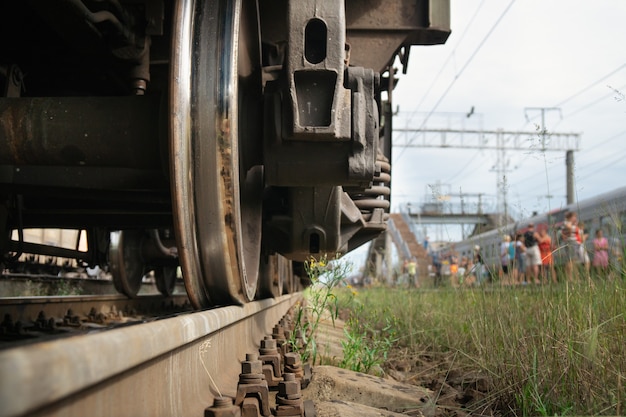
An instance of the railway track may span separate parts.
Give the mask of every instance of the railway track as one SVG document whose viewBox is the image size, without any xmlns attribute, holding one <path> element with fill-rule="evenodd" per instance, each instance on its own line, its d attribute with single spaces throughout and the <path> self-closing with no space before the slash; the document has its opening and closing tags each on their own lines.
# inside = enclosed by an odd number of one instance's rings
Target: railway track
<svg viewBox="0 0 626 417">
<path fill-rule="evenodd" d="M 24 297 L 12 297 L 0 298 L 0 349 L 16 347 L 21 345 L 111 329 L 123 325 L 128 325 L 151 321 L 165 316 L 191 311 L 187 295 L 179 294 L 166 298 L 160 295 L 143 295 L 133 299 L 117 294 L 110 295 L 50 296 Z"/>
<path fill-rule="evenodd" d="M 6 307 L 11 316 L 1 318 L 0 337 L 51 334 L 56 337 L 0 350 L 0 417 L 28 415 L 199 416 L 220 392 L 234 397 L 245 354 L 259 350 L 260 341 L 298 298 L 297 291 L 308 284 L 302 268 L 311 255 L 344 254 L 379 236 L 387 227 L 391 178 L 392 93 L 398 57 L 405 73 L 411 45 L 443 44 L 449 36 L 449 1 L 421 2 L 402 0 L 391 3 L 335 0 L 266 2 L 254 0 L 60 0 L 0 3 L 0 15 L 9 17 L 0 32 L 0 103 L 0 268 L 12 272 L 37 271 L 56 274 L 69 267 L 98 267 L 110 274 L 114 290 L 134 300 L 112 297 L 100 305 L 93 299 L 54 298 L 64 292 L 54 283 L 53 297 L 38 305 L 35 299 Z M 199 312 L 142 317 L 131 303 L 152 301 L 142 296 L 147 272 L 162 296 L 153 298 L 159 306 L 176 294 L 179 267 L 190 306 Z M 56 339 L 61 327 L 80 329 L 90 334 Z M 296 392 L 285 393 L 283 406 L 292 407 Z M 296 360 L 285 354 L 285 368 Z M 246 381 L 262 380 L 253 371 Z"/>
<path fill-rule="evenodd" d="M 247 353 L 258 352 L 261 340 L 271 333 L 272 328 L 300 297 L 299 293 L 245 304 L 189 313 L 86 335 L 43 342 L 0 351 L 0 416 L 199 416 L 203 415 L 204 409 L 212 405 L 215 397 L 222 396 L 236 397 L 238 376 Z"/>
</svg>

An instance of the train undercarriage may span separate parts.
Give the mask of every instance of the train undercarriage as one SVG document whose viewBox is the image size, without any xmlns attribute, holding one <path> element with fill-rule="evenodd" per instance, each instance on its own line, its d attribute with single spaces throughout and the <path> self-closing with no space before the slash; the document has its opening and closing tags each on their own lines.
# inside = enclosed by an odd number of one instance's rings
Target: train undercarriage
<svg viewBox="0 0 626 417">
<path fill-rule="evenodd" d="M 162 293 L 170 293 L 179 265 L 192 306 L 199 308 L 250 301 L 293 291 L 299 280 L 288 278 L 308 256 L 344 254 L 384 232 L 389 208 L 391 177 L 391 93 L 396 82 L 393 66 L 396 59 L 406 68 L 411 45 L 444 44 L 449 34 L 449 0 L 344 1 L 192 0 L 14 0 L 0 4 L 0 188 L 0 251 L 6 268 L 24 252 L 66 257 L 110 269 L 118 291 L 134 297 L 147 270 L 152 270 Z M 30 243 L 23 240 L 23 231 L 32 228 L 82 229 L 88 249 L 61 249 L 46 242 Z"/>
</svg>

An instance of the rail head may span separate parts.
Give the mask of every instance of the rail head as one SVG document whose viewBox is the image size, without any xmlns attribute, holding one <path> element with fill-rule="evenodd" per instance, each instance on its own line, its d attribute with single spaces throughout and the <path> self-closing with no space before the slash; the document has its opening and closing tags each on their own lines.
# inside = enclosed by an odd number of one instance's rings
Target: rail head
<svg viewBox="0 0 626 417">
<path fill-rule="evenodd" d="M 136 396 L 144 394 L 156 398 L 160 396 L 180 398 L 167 408 L 175 415 L 181 415 L 192 408 L 201 410 L 208 405 L 212 395 L 204 367 L 220 385 L 227 386 L 232 378 L 234 388 L 241 361 L 247 351 L 258 349 L 261 338 L 270 333 L 271 328 L 299 298 L 299 293 L 274 299 L 267 299 L 240 306 L 232 306 L 192 313 L 147 323 L 13 349 L 0 351 L 0 417 L 17 416 L 38 412 L 42 415 L 48 414 L 46 408 L 52 405 L 58 413 L 59 407 L 88 407 L 90 415 L 132 415 L 133 407 L 141 407 L 142 401 L 124 401 L 124 395 Z M 204 364 L 201 350 L 213 347 Z M 88 404 L 107 404 L 106 409 L 93 409 Z M 161 414 L 162 410 L 154 409 L 152 415 Z M 161 380 L 153 381 L 154 375 L 161 375 Z M 149 406 L 157 407 L 159 402 L 154 400 Z M 149 409 L 134 409 L 145 414 Z M 207 402 L 196 403 L 203 396 Z M 130 392 L 125 387 L 135 386 Z"/>
</svg>

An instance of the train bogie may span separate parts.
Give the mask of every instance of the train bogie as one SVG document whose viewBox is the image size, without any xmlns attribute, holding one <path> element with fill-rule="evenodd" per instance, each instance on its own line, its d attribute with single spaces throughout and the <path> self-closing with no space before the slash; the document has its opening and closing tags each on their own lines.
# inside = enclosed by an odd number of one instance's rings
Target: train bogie
<svg viewBox="0 0 626 417">
<path fill-rule="evenodd" d="M 278 296 L 292 283 L 289 261 L 301 262 L 311 255 L 346 253 L 385 231 L 390 192 L 391 114 L 390 89 L 395 85 L 393 63 L 397 56 L 406 67 L 410 45 L 444 43 L 449 33 L 449 0 L 370 2 L 355 0 L 274 1 L 256 0 L 57 0 L 2 3 L 0 9 L 5 22 L 0 28 L 0 253 L 10 258 L 26 248 L 22 238 L 11 239 L 11 230 L 52 227 L 85 230 L 87 250 L 63 253 L 88 264 L 108 266 L 120 291 L 134 297 L 144 272 L 154 270 L 161 292 L 168 295 L 179 264 L 191 302 L 197 308 L 229 303 L 245 303 L 259 296 Z M 284 273 L 288 282 L 276 282 Z"/>
</svg>

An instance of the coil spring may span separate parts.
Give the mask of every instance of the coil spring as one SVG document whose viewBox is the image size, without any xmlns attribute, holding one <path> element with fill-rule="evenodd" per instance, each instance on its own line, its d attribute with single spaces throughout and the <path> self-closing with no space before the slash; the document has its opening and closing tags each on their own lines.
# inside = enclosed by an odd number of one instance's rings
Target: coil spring
<svg viewBox="0 0 626 417">
<path fill-rule="evenodd" d="M 373 180 L 372 186 L 363 191 L 351 193 L 350 196 L 353 200 L 361 212 L 365 221 L 370 221 L 374 209 L 382 209 L 387 213 L 390 206 L 389 196 L 390 198 L 391 166 L 386 157 L 379 152 L 377 156 L 376 167 L 376 174 Z M 386 214 L 385 219 L 389 216 Z"/>
</svg>

